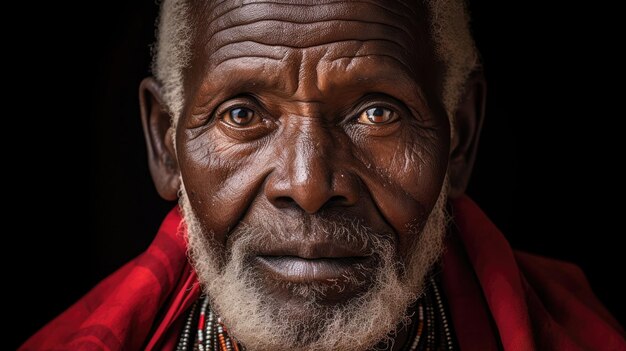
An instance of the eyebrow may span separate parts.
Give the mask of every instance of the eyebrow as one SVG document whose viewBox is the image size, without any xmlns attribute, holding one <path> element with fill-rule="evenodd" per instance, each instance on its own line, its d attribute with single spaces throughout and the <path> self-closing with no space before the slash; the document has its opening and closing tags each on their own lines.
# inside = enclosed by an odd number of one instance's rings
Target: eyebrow
<svg viewBox="0 0 626 351">
<path fill-rule="evenodd" d="M 331 71 L 323 76 L 323 82 L 328 84 L 320 84 L 320 76 L 315 83 L 317 88 L 321 89 L 323 95 L 331 94 L 325 85 L 335 86 L 343 89 L 358 88 L 366 93 L 382 93 L 387 94 L 420 108 L 424 108 L 428 106 L 422 86 L 418 83 L 409 67 L 393 56 L 381 54 L 373 54 L 371 55 L 361 55 L 337 57 L 327 61 L 329 65 L 342 59 L 353 59 L 352 73 L 349 78 L 344 75 L 333 75 Z M 283 58 L 268 57 L 254 54 L 249 56 L 239 56 L 226 59 L 219 66 L 211 70 L 213 74 L 206 75 L 202 84 L 206 92 L 199 95 L 215 95 L 214 91 L 220 91 L 219 95 L 233 96 L 244 93 L 270 93 L 278 96 L 294 94 L 297 89 L 298 84 L 291 79 L 277 74 L 271 75 L 261 74 L 266 70 L 284 71 L 291 68 L 288 63 L 281 64 Z M 376 69 L 370 69 L 359 62 L 371 56 L 377 56 L 385 60 L 390 60 L 395 63 L 391 65 L 381 65 Z M 249 61 L 245 64 L 236 64 L 235 60 L 242 60 Z M 310 101 L 319 101 L 316 97 L 312 97 Z M 254 62 L 262 59 L 260 63 Z M 271 67 L 267 67 L 269 63 Z"/>
<path fill-rule="evenodd" d="M 353 55 L 339 56 L 334 58 L 331 62 L 337 61 L 341 59 L 352 59 L 365 58 L 375 56 L 383 58 L 390 59 L 396 62 L 410 73 L 413 75 L 415 75 L 413 68 L 406 62 L 392 55 L 383 54 L 379 53 L 371 53 L 367 54 L 361 54 Z"/>
</svg>

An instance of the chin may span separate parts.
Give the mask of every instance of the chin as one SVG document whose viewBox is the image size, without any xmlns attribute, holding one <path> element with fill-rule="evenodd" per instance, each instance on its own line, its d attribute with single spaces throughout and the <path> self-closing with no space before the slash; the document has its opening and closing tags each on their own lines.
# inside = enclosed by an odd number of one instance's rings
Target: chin
<svg viewBox="0 0 626 351">
<path fill-rule="evenodd" d="M 399 260 L 397 245 L 392 235 L 375 233 L 362 226 L 340 228 L 351 221 L 333 223 L 332 228 L 339 227 L 340 231 L 325 231 L 331 235 L 316 237 L 312 240 L 288 240 L 295 235 L 290 235 L 285 239 L 261 225 L 241 225 L 231 233 L 225 250 L 218 251 L 221 246 L 213 241 L 212 233 L 203 230 L 184 195 L 182 201 L 187 227 L 191 260 L 213 310 L 219 315 L 233 337 L 250 350 L 296 349 L 313 351 L 322 350 L 338 350 L 353 351 L 373 348 L 409 319 L 410 306 L 421 296 L 427 276 L 439 258 L 445 231 L 445 213 L 441 204 L 440 211 L 430 218 L 420 233 L 414 233 L 418 239 L 406 263 Z M 310 233 L 325 232 L 309 228 L 307 238 L 311 239 Z M 341 233 L 347 233 L 343 239 Z"/>
<path fill-rule="evenodd" d="M 232 248 L 227 262 L 222 266 L 216 264 L 210 243 L 207 239 L 195 241 L 191 247 L 195 266 L 206 293 L 210 299 L 212 307 L 228 327 L 231 334 L 249 350 L 297 349 L 308 350 L 361 350 L 371 348 L 408 320 L 409 306 L 420 296 L 425 272 L 418 278 L 408 278 L 408 272 L 398 269 L 394 246 L 389 241 L 379 241 L 375 255 L 353 259 L 308 259 L 289 257 L 259 255 L 257 249 L 249 249 L 258 241 L 241 238 Z"/>
</svg>

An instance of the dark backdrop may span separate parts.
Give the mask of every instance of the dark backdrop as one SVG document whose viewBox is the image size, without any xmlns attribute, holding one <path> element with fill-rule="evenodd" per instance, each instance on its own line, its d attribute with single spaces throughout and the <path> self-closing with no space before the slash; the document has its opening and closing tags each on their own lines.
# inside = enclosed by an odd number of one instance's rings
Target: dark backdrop
<svg viewBox="0 0 626 351">
<path fill-rule="evenodd" d="M 164 215 L 173 204 L 160 200 L 152 186 L 147 167 L 136 92 L 140 80 L 149 74 L 150 46 L 153 41 L 156 10 L 153 0 L 107 1 L 82 5 L 54 4 L 24 9 L 26 14 L 19 24 L 8 29 L 8 42 L 14 48 L 4 53 L 11 62 L 2 73 L 13 79 L 8 104 L 18 108 L 5 110 L 5 135 L 18 138 L 4 146 L 4 170 L 11 180 L 5 181 L 6 204 L 10 207 L 6 221 L 5 271 L 9 273 L 8 322 L 10 326 L 9 348 L 13 348 L 111 272 L 146 248 Z M 598 10 L 553 4 L 536 7 L 526 2 L 474 2 L 471 6 L 475 36 L 483 56 L 489 87 L 489 105 L 476 167 L 469 191 L 517 248 L 574 262 L 582 267 L 599 297 L 622 322 L 626 316 L 623 301 L 626 291 L 622 286 L 624 259 L 620 241 L 624 231 L 621 226 L 622 206 L 614 205 L 623 195 L 621 175 L 615 168 L 623 161 L 620 132 L 611 124 L 623 116 L 619 95 L 609 88 L 617 62 L 611 49 L 610 27 Z"/>
</svg>

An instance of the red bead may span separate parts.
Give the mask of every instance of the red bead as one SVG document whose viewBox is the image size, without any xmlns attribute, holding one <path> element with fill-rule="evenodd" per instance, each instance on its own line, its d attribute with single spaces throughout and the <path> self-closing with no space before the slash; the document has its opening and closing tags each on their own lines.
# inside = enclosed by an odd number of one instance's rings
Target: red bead
<svg viewBox="0 0 626 351">
<path fill-rule="evenodd" d="M 200 330 L 204 329 L 205 319 L 205 314 L 203 313 L 201 313 L 199 317 L 198 328 L 198 330 Z"/>
</svg>

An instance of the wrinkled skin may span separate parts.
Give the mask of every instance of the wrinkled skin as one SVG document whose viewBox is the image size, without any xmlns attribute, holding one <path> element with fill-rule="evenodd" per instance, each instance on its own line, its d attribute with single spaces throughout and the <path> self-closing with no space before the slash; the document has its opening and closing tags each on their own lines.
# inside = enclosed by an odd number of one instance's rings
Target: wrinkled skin
<svg viewBox="0 0 626 351">
<path fill-rule="evenodd" d="M 290 4 L 252 1 L 242 7 L 231 2 L 195 4 L 192 22 L 195 28 L 191 62 L 184 74 L 185 105 L 176 131 L 170 129 L 169 114 L 163 105 L 158 82 L 149 77 L 141 84 L 142 116 L 147 140 L 152 174 L 160 194 L 167 199 L 175 199 L 181 175 L 194 211 L 205 229 L 212 232 L 220 251 L 227 250 L 233 238 L 228 234 L 242 222 L 274 221 L 288 224 L 302 217 L 337 213 L 359 219 L 377 232 L 393 233 L 398 259 L 402 262 L 416 237 L 411 230 L 424 224 L 434 206 L 448 170 L 452 197 L 463 193 L 472 166 L 484 101 L 484 83 L 480 73 L 472 76 L 456 116 L 456 136 L 450 140 L 450 125 L 440 98 L 443 68 L 436 59 L 429 35 L 427 14 L 415 2 L 381 1 L 321 3 L 317 1 L 295 1 Z M 338 304 L 357 291 L 348 289 L 332 299 Z M 286 292 L 273 289 L 274 298 L 289 300 Z M 322 252 L 308 252 L 314 257 L 324 257 Z M 175 133 L 175 149 L 170 133 Z M 310 238 L 289 238 L 304 241 Z"/>
</svg>

